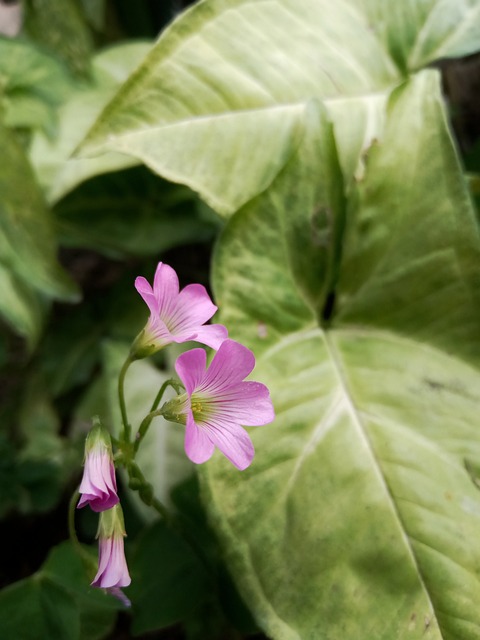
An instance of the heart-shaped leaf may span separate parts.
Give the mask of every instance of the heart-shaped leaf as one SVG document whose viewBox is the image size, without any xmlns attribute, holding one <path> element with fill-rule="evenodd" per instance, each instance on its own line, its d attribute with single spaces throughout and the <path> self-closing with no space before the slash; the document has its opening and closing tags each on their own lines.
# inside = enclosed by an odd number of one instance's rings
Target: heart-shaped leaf
<svg viewBox="0 0 480 640">
<path fill-rule="evenodd" d="M 393 9 L 382 0 L 283 0 L 251 2 L 247 0 L 212 0 L 198 3 L 166 30 L 137 70 L 108 105 L 80 148 L 85 155 L 117 150 L 139 159 L 168 180 L 188 184 L 223 215 L 228 215 L 266 188 L 284 165 L 297 144 L 306 103 L 313 99 L 324 101 L 339 132 L 340 162 L 348 182 L 357 170 L 363 152 L 383 131 L 385 96 L 412 71 L 439 58 L 470 53 L 480 46 L 479 10 L 478 1 L 434 0 L 397 3 Z M 364 114 L 352 119 L 351 113 Z"/>
<path fill-rule="evenodd" d="M 480 495 L 471 475 L 470 460 L 479 460 L 480 440 L 477 427 L 480 393 L 478 336 L 480 272 L 478 231 L 444 117 L 437 73 L 424 72 L 396 92 L 389 103 L 384 143 L 372 150 L 356 197 L 351 198 L 344 225 L 331 233 L 344 236 L 343 251 L 333 261 L 335 303 L 317 305 L 313 290 L 325 290 L 325 270 L 302 264 L 298 240 L 307 237 L 309 202 L 298 197 L 312 189 L 312 173 L 328 184 L 335 162 L 317 148 L 330 146 L 326 134 L 310 146 L 304 143 L 267 192 L 233 216 L 227 224 L 217 253 L 214 272 L 217 299 L 231 336 L 248 344 L 259 355 L 255 378 L 269 385 L 277 415 L 274 424 L 251 431 L 258 454 L 251 468 L 239 475 L 220 455 L 202 468 L 204 499 L 224 546 L 225 556 L 245 600 L 268 635 L 274 639 L 355 638 L 359 640 L 421 638 L 474 640 L 479 636 L 480 620 L 477 604 L 480 594 Z M 333 218 L 340 215 L 334 201 L 329 201 Z"/>
</svg>

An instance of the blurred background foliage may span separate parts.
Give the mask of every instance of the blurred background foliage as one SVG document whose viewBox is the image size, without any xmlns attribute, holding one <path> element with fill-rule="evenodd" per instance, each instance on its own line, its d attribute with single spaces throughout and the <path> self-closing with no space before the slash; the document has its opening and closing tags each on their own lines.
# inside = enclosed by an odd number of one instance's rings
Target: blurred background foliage
<svg viewBox="0 0 480 640">
<path fill-rule="evenodd" d="M 177 509 L 179 530 L 194 525 L 203 563 L 179 535 L 159 523 L 153 524 L 124 498 L 128 530 L 127 553 L 132 576 L 143 575 L 130 594 L 137 613 L 133 621 L 116 600 L 89 586 L 88 572 L 68 542 L 67 508 L 81 475 L 84 439 L 93 413 L 110 416 L 110 394 L 118 370 L 111 355 L 123 351 L 145 322 L 147 311 L 132 286 L 136 275 L 152 276 L 159 258 L 175 267 L 183 284 L 194 281 L 208 285 L 211 247 L 222 221 L 188 188 L 167 182 L 120 154 L 98 160 L 101 164 L 67 173 L 64 164 L 97 115 L 172 18 L 190 3 L 181 1 L 29 0 L 0 3 L 0 145 L 3 160 L 0 182 L 0 535 L 4 548 L 0 565 L 0 636 L 5 640 L 23 638 L 142 638 L 231 638 L 257 630 L 220 563 L 199 502 L 197 484 L 189 466 L 171 498 Z M 96 557 L 96 519 L 86 508 L 77 514 L 78 535 Z M 157 384 L 153 365 L 144 374 Z M 170 365 L 158 357 L 156 372 Z"/>
<path fill-rule="evenodd" d="M 118 368 L 114 355 L 128 344 L 145 322 L 146 311 L 132 285 L 136 274 L 151 277 L 160 258 L 178 271 L 181 283 L 200 282 L 208 286 L 211 249 L 223 223 L 190 189 L 161 179 L 144 166 L 134 166 L 133 158 L 110 152 L 90 162 L 78 160 L 74 170 L 65 164 L 104 106 L 140 60 L 159 33 L 189 2 L 177 0 L 26 0 L 22 3 L 0 3 L 0 146 L 3 160 L 0 175 L 0 531 L 3 548 L 0 569 L 0 637 L 4 640 L 22 639 L 169 638 L 210 639 L 251 637 L 258 631 L 220 560 L 199 501 L 197 482 L 187 468 L 171 494 L 181 531 L 195 530 L 194 553 L 178 534 L 158 522 L 151 524 L 125 495 L 128 536 L 127 549 L 133 581 L 130 594 L 136 614 L 133 618 L 114 600 L 88 587 L 85 570 L 68 541 L 66 507 L 80 478 L 85 434 L 92 414 L 112 415 L 110 392 Z M 473 57 L 441 64 L 451 117 L 475 199 L 480 203 L 480 57 Z M 79 537 L 95 552 L 95 519 L 87 509 L 78 514 Z M 171 363 L 159 357 L 149 373 L 153 386 Z"/>
</svg>

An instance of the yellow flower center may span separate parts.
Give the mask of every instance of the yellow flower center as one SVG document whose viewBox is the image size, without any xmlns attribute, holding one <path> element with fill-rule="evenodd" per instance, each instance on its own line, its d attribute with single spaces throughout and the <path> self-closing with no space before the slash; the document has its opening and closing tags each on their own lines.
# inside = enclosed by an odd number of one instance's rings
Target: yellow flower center
<svg viewBox="0 0 480 640">
<path fill-rule="evenodd" d="M 194 414 L 194 418 L 197 414 L 201 414 L 203 410 L 202 403 L 198 401 L 196 401 L 192 403 L 191 407 L 192 413 Z"/>
</svg>

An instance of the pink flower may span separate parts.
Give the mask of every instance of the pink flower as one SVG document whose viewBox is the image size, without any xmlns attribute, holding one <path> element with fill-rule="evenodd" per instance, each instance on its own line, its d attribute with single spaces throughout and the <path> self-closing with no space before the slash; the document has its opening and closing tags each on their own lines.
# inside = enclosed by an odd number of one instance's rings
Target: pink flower
<svg viewBox="0 0 480 640">
<path fill-rule="evenodd" d="M 207 370 L 206 365 L 206 352 L 202 349 L 194 349 L 179 356 L 176 362 L 175 368 L 186 389 L 186 395 L 178 398 L 179 415 L 186 423 L 185 450 L 188 457 L 195 463 L 203 463 L 212 456 L 215 446 L 238 468 L 242 470 L 249 466 L 254 456 L 254 448 L 249 436 L 241 425 L 251 426 L 265 425 L 274 419 L 274 411 L 267 387 L 261 383 L 242 380 L 254 369 L 255 361 L 253 353 L 242 345 L 232 340 L 224 340 Z"/>
<path fill-rule="evenodd" d="M 228 335 L 226 328 L 217 324 L 203 326 L 214 314 L 217 308 L 212 302 L 205 288 L 199 284 L 192 284 L 179 291 L 179 282 L 176 272 L 169 266 L 160 262 L 157 267 L 154 279 L 153 289 L 144 277 L 136 277 L 135 286 L 150 310 L 150 316 L 146 326 L 135 341 L 131 351 L 134 357 L 140 358 L 152 354 L 172 342 L 180 343 L 192 340 L 198 341 L 211 347 L 216 350 Z"/>
<path fill-rule="evenodd" d="M 91 585 L 95 587 L 106 588 L 115 596 L 119 598 L 118 588 L 128 586 L 131 582 L 124 553 L 124 541 L 125 531 L 122 511 L 120 505 L 117 505 L 111 509 L 101 513 L 98 532 L 99 542 L 99 564 L 97 573 Z"/>
<path fill-rule="evenodd" d="M 93 426 L 87 437 L 85 448 L 85 456 L 84 471 L 79 490 L 81 496 L 77 508 L 81 508 L 88 504 L 94 512 L 100 512 L 111 508 L 118 503 L 117 489 L 110 436 L 96 417 Z"/>
</svg>

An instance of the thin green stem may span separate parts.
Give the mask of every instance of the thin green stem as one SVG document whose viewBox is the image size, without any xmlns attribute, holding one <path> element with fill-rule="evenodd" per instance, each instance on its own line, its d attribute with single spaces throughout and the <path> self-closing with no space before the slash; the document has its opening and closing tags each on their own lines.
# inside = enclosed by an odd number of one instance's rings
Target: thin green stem
<svg viewBox="0 0 480 640">
<path fill-rule="evenodd" d="M 156 417 L 163 414 L 162 409 L 156 410 L 161 401 L 166 390 L 170 386 L 178 393 L 184 389 L 183 385 L 178 381 L 174 379 L 169 379 L 163 383 L 158 392 L 153 403 L 149 413 L 143 419 L 137 432 L 134 444 L 134 454 L 137 452 L 141 442 L 145 436 L 152 421 Z"/>
<path fill-rule="evenodd" d="M 133 450 L 135 455 L 142 441 L 145 436 L 152 421 L 156 417 L 162 415 L 163 412 L 161 408 L 160 410 L 152 411 L 143 419 L 137 432 Z"/>
<path fill-rule="evenodd" d="M 166 523 L 171 524 L 171 517 L 170 513 L 163 503 L 155 497 L 154 497 L 152 501 L 152 506 L 157 512 L 164 519 Z"/>
<path fill-rule="evenodd" d="M 68 514 L 68 524 L 69 536 L 75 548 L 82 559 L 85 562 L 89 569 L 95 566 L 92 558 L 88 552 L 83 547 L 78 539 L 75 526 L 75 518 L 76 506 L 80 495 L 78 488 L 72 495 L 69 503 Z"/>
<path fill-rule="evenodd" d="M 122 419 L 124 430 L 124 438 L 125 442 L 129 442 L 131 435 L 131 428 L 128 419 L 125 398 L 124 386 L 126 373 L 132 361 L 131 356 L 128 356 L 123 365 L 119 375 L 118 382 L 118 392 L 119 402 Z"/>
<path fill-rule="evenodd" d="M 155 411 L 160 403 L 167 388 L 170 386 L 178 393 L 183 390 L 183 386 L 180 382 L 173 378 L 169 379 L 163 383 L 151 407 L 150 412 L 151 413 Z"/>
</svg>

